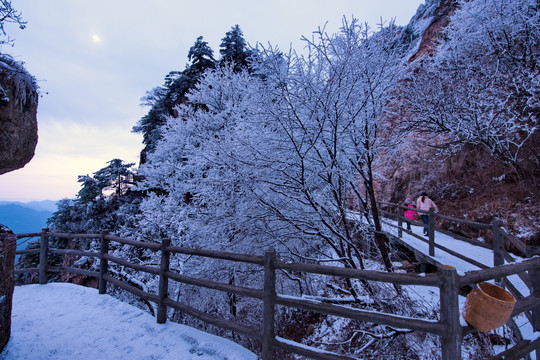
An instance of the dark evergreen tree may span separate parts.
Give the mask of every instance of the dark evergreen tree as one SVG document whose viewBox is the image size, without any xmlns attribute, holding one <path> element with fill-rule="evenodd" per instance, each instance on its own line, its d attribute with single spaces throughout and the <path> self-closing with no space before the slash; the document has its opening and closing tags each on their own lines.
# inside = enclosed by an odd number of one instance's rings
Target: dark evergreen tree
<svg viewBox="0 0 540 360">
<path fill-rule="evenodd" d="M 234 63 L 234 71 L 239 71 L 243 68 L 248 67 L 248 60 L 252 53 L 247 44 L 243 36 L 243 33 L 238 24 L 231 28 L 231 29 L 222 40 L 220 47 L 221 58 L 220 63 Z"/>
<path fill-rule="evenodd" d="M 194 45 L 190 49 L 188 54 L 188 58 L 191 63 L 189 70 L 190 74 L 199 76 L 205 71 L 210 68 L 215 68 L 215 60 L 213 56 L 213 50 L 209 47 L 207 42 L 203 41 L 203 37 L 199 35 Z"/>
<path fill-rule="evenodd" d="M 133 183 L 134 173 L 131 168 L 135 163 L 125 163 L 120 159 L 114 159 L 107 162 L 107 166 L 95 172 L 94 176 L 86 175 L 80 175 L 77 181 L 82 185 L 76 199 L 58 202 L 58 209 L 48 221 L 48 225 L 53 229 L 65 232 L 98 232 L 104 229 L 116 230 L 122 227 L 126 220 L 121 218 L 119 209 L 126 204 L 131 202 L 136 203 L 138 194 L 128 191 L 128 185 Z M 108 190 L 112 190 L 107 195 L 103 192 Z"/>
<path fill-rule="evenodd" d="M 188 52 L 188 59 L 190 63 L 182 73 L 169 73 L 170 77 L 165 85 L 168 89 L 166 97 L 166 105 L 169 110 L 169 115 L 175 116 L 174 107 L 182 103 L 186 102 L 185 96 L 187 92 L 194 88 L 200 77 L 206 70 L 211 69 L 215 67 L 215 61 L 213 57 L 213 50 L 209 47 L 207 42 L 203 41 L 203 37 L 199 36 Z"/>
<path fill-rule="evenodd" d="M 127 185 L 133 182 L 134 173 L 130 168 L 136 164 L 134 163 L 124 163 L 123 160 L 115 158 L 109 161 L 107 166 L 94 173 L 94 178 L 98 187 L 101 191 L 109 189 L 114 191 L 115 196 L 120 196 L 124 194 L 127 189 Z"/>
<path fill-rule="evenodd" d="M 209 47 L 207 42 L 203 41 L 203 37 L 199 36 L 188 52 L 188 60 L 191 62 L 186 67 L 184 71 L 172 71 L 165 77 L 163 86 L 155 88 L 147 93 L 142 99 L 142 104 L 151 107 L 148 113 L 140 119 L 137 125 L 133 127 L 133 132 L 139 133 L 143 133 L 143 143 L 145 147 L 141 153 L 140 162 L 142 164 L 146 162 L 147 153 L 153 151 L 157 143 L 161 137 L 161 128 L 165 123 L 168 116 L 176 116 L 175 106 L 185 102 L 185 94 L 195 86 L 199 78 L 207 69 L 214 68 L 216 63 L 213 57 L 213 50 Z"/>
<path fill-rule="evenodd" d="M 89 203 L 94 201 L 98 198 L 102 196 L 102 190 L 99 186 L 97 181 L 92 177 L 88 175 L 79 175 L 78 180 L 81 184 L 81 188 L 79 191 L 77 196 L 79 200 L 84 203 Z"/>
</svg>

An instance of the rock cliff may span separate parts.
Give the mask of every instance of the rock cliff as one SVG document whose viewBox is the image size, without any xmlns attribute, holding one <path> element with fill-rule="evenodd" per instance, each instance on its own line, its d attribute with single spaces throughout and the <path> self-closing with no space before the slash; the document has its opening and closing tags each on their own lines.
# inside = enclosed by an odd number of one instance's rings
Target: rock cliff
<svg viewBox="0 0 540 360">
<path fill-rule="evenodd" d="M 540 245 L 540 207 L 538 199 L 519 180 L 512 169 L 493 158 L 489 152 L 476 146 L 466 146 L 454 155 L 443 157 L 433 150 L 423 145 L 426 140 L 418 133 L 406 155 L 389 168 L 383 170 L 385 180 L 380 183 L 379 198 L 401 203 L 406 197 L 416 198 L 423 191 L 427 191 L 436 202 L 442 213 L 459 218 L 488 223 L 497 218 L 503 221 L 505 227 L 512 233 L 531 245 Z M 421 5 L 404 32 L 411 40 L 410 49 L 406 60 L 412 65 L 433 54 L 437 49 L 437 43 L 444 40 L 444 28 L 450 23 L 452 14 L 456 11 L 458 5 L 456 0 L 426 0 L 425 4 Z M 439 225 L 472 237 L 481 237 L 486 236 L 473 230 L 446 224 Z M 491 241 L 488 234 L 486 240 Z M 393 118 L 392 122 L 400 120 Z"/>
<path fill-rule="evenodd" d="M 38 96 L 37 87 L 34 77 L 29 74 L 21 63 L 17 62 L 7 55 L 0 54 L 0 175 L 23 167 L 32 159 L 38 139 L 37 128 L 37 114 Z M 11 230 L 0 223 L 0 352 L 7 343 L 10 337 L 11 323 L 12 296 L 15 283 L 14 279 L 14 263 L 16 247 L 16 239 Z"/>
</svg>

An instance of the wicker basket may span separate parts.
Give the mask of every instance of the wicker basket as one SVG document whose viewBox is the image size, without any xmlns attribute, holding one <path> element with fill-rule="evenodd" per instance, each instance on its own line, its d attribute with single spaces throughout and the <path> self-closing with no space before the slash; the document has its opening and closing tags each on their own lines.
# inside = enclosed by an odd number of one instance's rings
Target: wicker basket
<svg viewBox="0 0 540 360">
<path fill-rule="evenodd" d="M 510 319 L 516 300 L 510 293 L 501 287 L 490 283 L 479 283 L 477 287 L 472 290 L 468 295 L 465 302 L 462 314 L 467 323 L 482 332 L 487 332 L 497 328 L 505 324 Z"/>
</svg>

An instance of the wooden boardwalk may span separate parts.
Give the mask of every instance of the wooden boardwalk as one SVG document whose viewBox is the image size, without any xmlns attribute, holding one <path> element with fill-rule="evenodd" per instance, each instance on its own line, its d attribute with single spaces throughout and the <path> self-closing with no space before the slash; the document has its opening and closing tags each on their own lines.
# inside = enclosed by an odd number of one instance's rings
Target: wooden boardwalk
<svg viewBox="0 0 540 360">
<path fill-rule="evenodd" d="M 459 272 L 464 272 L 476 270 L 483 268 L 460 258 L 447 251 L 440 249 L 436 249 L 434 255 L 430 257 L 429 250 L 428 238 L 423 235 L 423 226 L 413 225 L 410 232 L 403 229 L 401 238 L 398 235 L 397 221 L 386 220 L 384 223 L 384 230 L 389 234 L 394 235 L 394 239 L 404 246 L 415 253 L 418 259 L 429 263 L 436 266 L 447 265 L 453 266 Z M 476 246 L 443 233 L 435 231 L 435 243 L 471 258 L 485 266 L 484 268 L 493 267 L 494 254 L 492 249 Z"/>
</svg>

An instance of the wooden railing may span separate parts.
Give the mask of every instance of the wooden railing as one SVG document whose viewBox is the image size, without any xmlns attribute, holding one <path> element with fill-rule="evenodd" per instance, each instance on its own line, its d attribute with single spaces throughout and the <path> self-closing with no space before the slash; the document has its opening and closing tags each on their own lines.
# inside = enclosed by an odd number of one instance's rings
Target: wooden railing
<svg viewBox="0 0 540 360">
<path fill-rule="evenodd" d="M 517 301 L 513 316 L 532 311 L 535 330 L 540 330 L 540 258 L 529 259 L 518 263 L 467 273 L 461 277 L 454 268 L 440 267 L 438 272 L 421 276 L 413 274 L 392 273 L 299 263 L 282 262 L 271 248 L 262 256 L 230 253 L 172 246 L 169 239 L 163 239 L 161 243 L 136 241 L 111 235 L 106 232 L 99 234 L 69 234 L 44 231 L 36 234 L 20 234 L 16 237 L 40 236 L 40 247 L 36 249 L 20 250 L 17 254 L 39 254 L 39 264 L 36 268 L 16 270 L 16 274 L 39 272 L 39 284 L 47 284 L 47 273 L 63 271 L 98 278 L 99 294 L 105 294 L 109 283 L 157 305 L 157 323 L 164 323 L 167 319 L 167 309 L 172 308 L 210 324 L 239 333 L 262 343 L 262 360 L 272 360 L 277 349 L 319 360 L 351 360 L 356 358 L 309 347 L 277 336 L 274 328 L 276 306 L 280 305 L 372 323 L 386 325 L 428 333 L 442 337 L 442 360 L 459 360 L 461 356 L 461 344 L 464 335 L 474 329 L 461 326 L 458 296 L 461 287 L 479 282 L 521 273 L 530 279 L 532 295 Z M 276 271 L 290 271 L 358 279 L 364 281 L 388 283 L 398 285 L 414 285 L 438 287 L 440 296 L 440 320 L 412 318 L 386 313 L 333 304 L 311 299 L 276 293 Z M 168 295 L 169 280 L 262 300 L 263 324 L 258 328 L 208 314 L 190 305 L 173 300 Z M 256 288 L 234 285 L 182 275 L 170 267 L 171 255 L 185 254 L 227 261 L 247 263 L 261 267 L 264 287 Z M 112 276 L 108 268 L 112 262 L 135 270 L 149 273 L 159 277 L 158 293 L 149 293 Z M 112 255 L 109 250 L 111 241 L 161 253 L 159 266 L 140 265 Z M 58 268 L 49 267 L 48 262 L 50 254 L 56 254 L 93 257 L 99 260 L 99 271 L 92 271 L 74 267 Z M 50 237 L 73 239 L 100 239 L 101 247 L 99 252 L 49 248 Z M 524 344 L 520 343 L 508 351 L 516 354 L 537 349 L 539 340 Z"/>
<path fill-rule="evenodd" d="M 456 257 L 480 268 L 488 268 L 488 266 L 444 246 L 436 243 L 436 232 L 448 235 L 456 239 L 467 242 L 472 245 L 493 250 L 493 265 L 496 266 L 502 265 L 506 262 L 510 263 L 516 261 L 514 257 L 506 250 L 505 241 L 507 241 L 525 257 L 531 257 L 535 255 L 540 255 L 540 247 L 527 245 L 512 235 L 506 232 L 500 220 L 496 219 L 492 223 L 488 224 L 467 220 L 455 218 L 438 213 L 431 209 L 427 211 L 414 208 L 417 213 L 428 215 L 428 224 L 425 224 L 407 219 L 403 216 L 403 210 L 411 210 L 411 208 L 398 204 L 386 202 L 380 202 L 379 205 L 381 214 L 386 217 L 397 221 L 398 238 L 402 238 L 403 234 L 403 222 L 407 221 L 414 225 L 425 227 L 429 230 L 427 238 L 411 233 L 411 235 L 424 242 L 428 243 L 429 256 L 435 256 L 435 249 L 440 249 Z M 436 226 L 436 219 L 440 219 L 457 225 L 466 226 L 479 230 L 484 230 L 492 233 L 492 243 L 488 244 L 477 239 L 465 237 Z"/>
<path fill-rule="evenodd" d="M 454 249 L 446 247 L 437 242 L 436 235 L 440 233 L 465 242 L 471 245 L 491 250 L 493 255 L 493 267 L 515 263 L 517 256 L 507 250 L 512 249 L 513 253 L 520 253 L 521 257 L 529 258 L 536 255 L 540 255 L 540 247 L 527 245 L 512 235 L 506 232 L 500 220 L 496 219 L 489 224 L 455 218 L 435 212 L 433 209 L 426 211 L 414 209 L 418 213 L 428 215 L 428 225 L 407 219 L 403 215 L 403 210 L 410 210 L 408 206 L 385 202 L 380 202 L 380 213 L 396 222 L 387 222 L 388 225 L 397 227 L 397 237 L 403 239 L 403 222 L 407 221 L 414 225 L 426 227 L 428 231 L 427 239 L 412 232 L 408 232 L 408 234 L 428 244 L 428 250 L 429 256 L 435 256 L 435 251 L 443 251 L 480 269 L 489 269 L 489 266 Z M 482 231 L 486 234 L 491 235 L 491 244 L 471 238 L 460 235 L 436 226 L 437 222 L 441 223 L 445 222 L 450 225 L 468 227 L 478 231 Z M 524 299 L 528 295 L 522 293 L 514 283 L 505 277 L 499 277 L 494 279 L 496 283 L 506 288 L 516 299 Z M 519 278 L 528 288 L 532 286 L 530 282 L 531 276 L 527 277 L 524 273 L 518 273 Z M 514 331 L 517 338 L 522 340 L 519 328 L 511 319 L 508 324 Z M 524 312 L 529 322 L 534 323 L 533 314 Z"/>
</svg>

